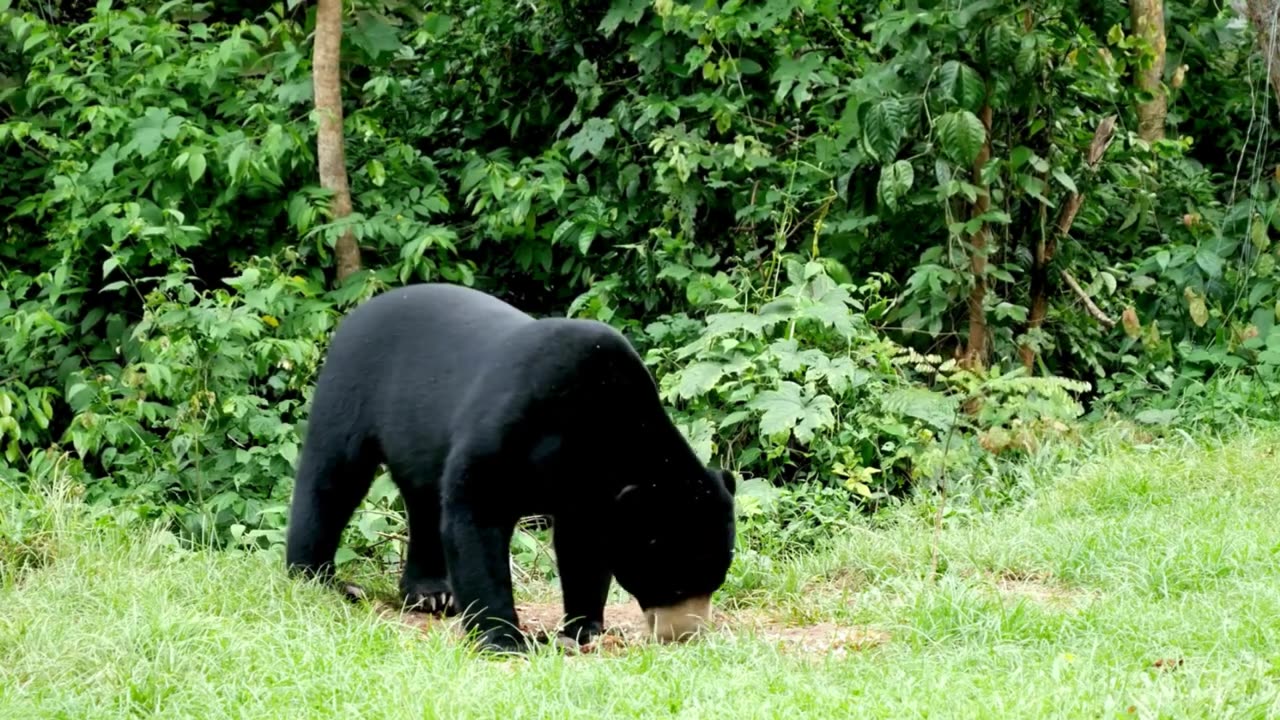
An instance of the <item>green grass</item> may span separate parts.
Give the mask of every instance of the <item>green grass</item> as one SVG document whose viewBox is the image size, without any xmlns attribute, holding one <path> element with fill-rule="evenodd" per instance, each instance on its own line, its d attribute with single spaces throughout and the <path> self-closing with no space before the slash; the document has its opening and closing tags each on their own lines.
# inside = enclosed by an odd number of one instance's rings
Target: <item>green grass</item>
<svg viewBox="0 0 1280 720">
<path fill-rule="evenodd" d="M 890 634 L 886 644 L 841 655 L 784 650 L 763 637 L 722 635 L 685 647 L 642 647 L 619 656 L 566 658 L 549 652 L 518 662 L 477 658 L 446 634 L 407 632 L 321 590 L 285 580 L 277 557 L 187 552 L 160 533 L 123 533 L 65 519 L 69 507 L 53 499 L 38 551 L 9 552 L 0 599 L 0 718 L 552 717 L 556 718 L 945 717 L 1154 717 L 1280 718 L 1280 488 L 1277 435 L 1246 433 L 1227 442 L 1171 440 L 1159 448 L 1113 448 L 1076 461 L 1074 469 L 1038 486 L 1016 506 L 951 521 L 941 535 L 941 578 L 928 581 L 933 515 L 923 501 L 835 541 L 833 549 L 788 562 L 744 559 L 722 603 L 797 621 L 865 624 Z M 1168 658 L 1182 661 L 1170 671 L 1152 665 Z"/>
</svg>

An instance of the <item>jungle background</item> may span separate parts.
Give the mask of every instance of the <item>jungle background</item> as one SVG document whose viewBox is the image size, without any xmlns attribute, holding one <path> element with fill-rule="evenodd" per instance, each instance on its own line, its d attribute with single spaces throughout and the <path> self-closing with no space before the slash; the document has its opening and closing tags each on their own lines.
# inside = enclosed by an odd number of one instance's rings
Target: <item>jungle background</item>
<svg viewBox="0 0 1280 720">
<path fill-rule="evenodd" d="M 162 521 L 188 542 L 278 550 L 311 389 L 330 333 L 343 312 L 370 295 L 408 282 L 451 281 L 487 290 L 534 314 L 595 318 L 620 328 L 646 356 L 670 410 L 701 456 L 740 474 L 743 553 L 769 555 L 807 546 L 923 490 L 939 523 L 1024 496 L 1024 463 L 1102 423 L 1127 423 L 1152 436 L 1276 419 L 1280 371 L 1276 117 L 1270 58 L 1274 8 L 1199 0 L 930 2 L 583 0 L 360 0 L 340 4 L 340 162 L 345 206 L 325 177 L 314 48 L 316 5 L 289 2 L 0 2 L 0 479 L 15 496 L 56 476 L 117 521 Z M 382 476 L 352 524 L 339 559 L 394 567 L 403 552 L 404 516 L 392 484 Z M 515 539 L 522 561 L 553 574 L 536 527 Z M 19 502 L 0 541 L 25 554 Z"/>
</svg>

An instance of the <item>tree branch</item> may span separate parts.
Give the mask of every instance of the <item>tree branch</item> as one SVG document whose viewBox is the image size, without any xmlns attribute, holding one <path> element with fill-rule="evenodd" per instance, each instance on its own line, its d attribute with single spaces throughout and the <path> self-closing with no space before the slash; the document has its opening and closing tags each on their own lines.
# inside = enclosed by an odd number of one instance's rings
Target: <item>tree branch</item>
<svg viewBox="0 0 1280 720">
<path fill-rule="evenodd" d="M 1067 236 L 1083 204 L 1084 196 L 1081 192 L 1071 192 L 1064 202 L 1052 230 L 1043 232 L 1033 248 L 1032 283 L 1032 297 L 1031 308 L 1027 329 L 1033 331 L 1041 327 L 1047 315 L 1049 296 L 1052 290 L 1049 281 L 1049 267 L 1055 255 L 1059 239 Z M 1090 175 L 1096 172 L 1102 158 L 1113 139 L 1117 118 L 1114 114 L 1102 119 L 1095 131 L 1086 156 L 1086 169 Z M 1019 350 L 1024 367 L 1030 372 L 1033 367 L 1036 355 L 1034 347 L 1028 343 L 1021 346 Z M 1045 206 L 1041 204 L 1041 211 L 1044 212 Z"/>
<path fill-rule="evenodd" d="M 1108 328 L 1114 328 L 1117 323 L 1098 307 L 1090 297 L 1079 284 L 1072 274 L 1063 269 L 1060 273 L 1066 283 L 1084 304 L 1088 312 L 1101 324 Z"/>
</svg>

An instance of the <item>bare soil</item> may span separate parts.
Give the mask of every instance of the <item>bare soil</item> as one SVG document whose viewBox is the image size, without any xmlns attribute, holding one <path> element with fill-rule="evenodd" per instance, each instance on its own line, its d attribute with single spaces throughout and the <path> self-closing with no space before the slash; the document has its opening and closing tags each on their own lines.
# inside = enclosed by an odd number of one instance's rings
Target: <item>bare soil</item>
<svg viewBox="0 0 1280 720">
<path fill-rule="evenodd" d="M 712 633 L 728 636 L 749 634 L 773 644 L 783 651 L 834 657 L 883 644 L 891 638 L 887 632 L 864 626 L 822 622 L 811 624 L 794 624 L 755 609 L 730 612 L 714 609 Z M 576 648 L 565 637 L 558 640 L 566 650 L 589 654 L 621 654 L 633 648 L 653 642 L 647 635 L 643 614 L 634 602 L 608 604 L 605 609 L 606 633 L 591 644 Z M 554 636 L 561 622 L 562 608 L 558 602 L 544 603 L 520 603 L 516 608 L 522 630 L 534 635 Z M 406 612 L 387 602 L 377 602 L 378 611 L 384 618 L 425 632 L 444 627 L 460 633 L 461 625 L 457 618 L 444 618 L 424 613 Z"/>
<path fill-rule="evenodd" d="M 805 615 L 786 617 L 757 608 L 729 611 L 715 608 L 711 634 L 726 637 L 749 635 L 773 645 L 781 651 L 819 658 L 842 657 L 849 653 L 882 645 L 891 639 L 885 630 L 863 625 L 843 624 Z M 1090 594 L 1069 586 L 1041 573 L 1011 570 L 983 573 L 993 590 L 1007 601 L 1027 600 L 1060 610 L 1075 611 L 1092 599 Z M 572 654 L 597 654 L 616 655 L 650 643 L 643 614 L 633 601 L 611 603 L 605 607 L 606 633 L 591 644 L 579 648 L 565 637 L 556 641 Z M 522 602 L 516 607 L 522 631 L 546 639 L 556 637 L 562 618 L 562 607 L 558 601 L 549 597 L 547 602 Z M 398 605 L 378 599 L 374 604 L 383 619 L 425 632 L 446 628 L 461 635 L 461 624 L 457 618 L 444 618 L 426 613 L 402 611 Z M 807 592 L 837 592 L 843 584 L 829 581 L 815 584 Z M 845 578 L 851 585 L 858 585 L 857 578 Z"/>
<path fill-rule="evenodd" d="M 1068 586 L 1045 574 L 1007 570 L 1002 572 L 988 574 L 999 593 L 1009 600 L 1024 599 L 1040 604 L 1062 610 L 1076 610 L 1093 598 L 1091 594 Z"/>
</svg>

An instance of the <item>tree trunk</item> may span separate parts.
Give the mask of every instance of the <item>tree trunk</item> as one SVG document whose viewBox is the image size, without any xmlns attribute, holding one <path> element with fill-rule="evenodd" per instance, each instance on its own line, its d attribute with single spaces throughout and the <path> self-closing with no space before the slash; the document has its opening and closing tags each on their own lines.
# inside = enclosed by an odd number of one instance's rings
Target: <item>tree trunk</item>
<svg viewBox="0 0 1280 720">
<path fill-rule="evenodd" d="M 342 35 L 342 0 L 318 0 L 313 51 L 313 68 L 314 100 L 319 122 L 317 134 L 317 151 L 318 169 L 321 185 L 332 192 L 331 216 L 334 221 L 347 217 L 352 213 L 352 204 L 346 171 L 340 81 L 340 51 Z M 361 268 L 360 249 L 350 230 L 345 230 L 335 244 L 337 278 L 340 283 Z"/>
<path fill-rule="evenodd" d="M 1166 59 L 1166 42 L 1163 0 L 1130 0 L 1131 19 L 1134 34 L 1145 39 L 1151 48 L 1153 55 L 1149 60 L 1149 65 L 1145 64 L 1137 70 L 1136 87 L 1153 95 L 1152 100 L 1138 105 L 1139 136 L 1147 142 L 1164 138 L 1164 127 L 1167 110 L 1167 98 L 1162 85 Z"/>
<path fill-rule="evenodd" d="M 1280 20 L 1277 16 L 1280 11 L 1280 0 L 1246 0 L 1243 10 L 1257 35 L 1258 44 L 1267 67 L 1269 79 L 1276 97 L 1280 101 L 1280 30 L 1276 27 Z"/>
<path fill-rule="evenodd" d="M 1040 328 L 1047 316 L 1048 300 L 1050 291 L 1048 285 L 1048 268 L 1056 249 L 1056 237 L 1053 233 L 1044 230 L 1048 206 L 1041 202 L 1039 206 L 1039 232 L 1034 233 L 1035 240 L 1032 246 L 1032 264 L 1030 272 L 1030 312 L 1027 325 L 1027 332 Z M 1022 344 L 1019 349 L 1020 359 L 1028 374 L 1032 373 L 1036 356 L 1034 348 L 1029 344 Z"/>
<path fill-rule="evenodd" d="M 987 287 L 987 263 L 990 234 L 989 226 L 984 221 L 970 238 L 971 252 L 970 260 L 973 283 L 968 302 L 969 325 L 967 345 L 961 364 L 972 370 L 979 370 L 986 367 L 988 356 L 988 330 L 984 304 Z M 979 113 L 986 132 L 985 140 L 973 164 L 973 182 L 978 188 L 977 198 L 972 207 L 971 217 L 978 217 L 989 211 L 990 201 L 989 190 L 982 179 L 983 170 L 991 155 L 992 108 L 987 101 Z"/>
<path fill-rule="evenodd" d="M 1052 291 L 1049 269 L 1055 255 L 1058 241 L 1066 237 L 1083 203 L 1083 194 L 1076 192 L 1071 192 L 1062 206 L 1054 226 L 1046 231 L 1047 236 L 1041 235 L 1033 248 L 1033 262 L 1031 270 L 1031 308 L 1027 327 L 1028 331 L 1041 327 L 1047 315 L 1048 301 Z M 1108 116 L 1102 120 L 1096 130 L 1086 157 L 1086 169 L 1091 174 L 1095 172 L 1114 135 L 1116 116 Z M 1036 354 L 1033 348 L 1024 344 L 1019 350 L 1023 365 L 1030 374 L 1034 365 Z M 1041 212 L 1045 212 L 1045 206 L 1041 204 Z"/>
</svg>

